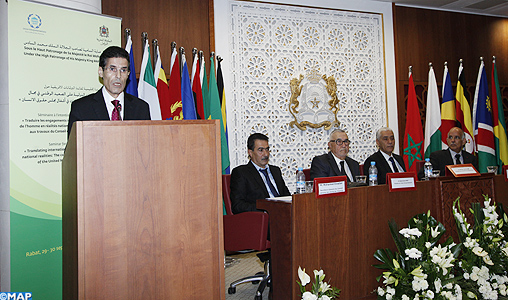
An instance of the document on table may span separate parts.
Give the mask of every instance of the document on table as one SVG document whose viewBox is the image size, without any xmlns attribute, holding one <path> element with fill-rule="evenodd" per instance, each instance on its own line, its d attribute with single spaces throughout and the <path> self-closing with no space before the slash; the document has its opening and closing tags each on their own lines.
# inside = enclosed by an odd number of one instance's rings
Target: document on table
<svg viewBox="0 0 508 300">
<path fill-rule="evenodd" d="M 267 198 L 267 200 L 276 201 L 280 201 L 287 202 L 291 203 L 292 201 L 292 196 L 281 196 L 279 197 Z"/>
</svg>

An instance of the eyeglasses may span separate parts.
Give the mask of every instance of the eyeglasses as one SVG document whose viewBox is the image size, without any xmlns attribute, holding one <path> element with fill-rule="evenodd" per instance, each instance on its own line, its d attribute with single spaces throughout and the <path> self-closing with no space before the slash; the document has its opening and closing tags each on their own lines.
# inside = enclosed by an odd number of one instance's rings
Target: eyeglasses
<svg viewBox="0 0 508 300">
<path fill-rule="evenodd" d="M 257 151 L 261 153 L 262 152 L 266 150 L 268 152 L 270 152 L 270 147 L 262 148 L 264 147 L 260 147 L 256 149 Z"/>
<path fill-rule="evenodd" d="M 110 66 L 105 68 L 107 69 L 105 70 L 108 70 L 113 73 L 117 73 L 119 70 L 121 75 L 125 75 L 128 74 L 129 70 L 127 67 L 124 67 L 119 69 L 115 66 Z"/>
<path fill-rule="evenodd" d="M 339 146 L 341 146 L 343 144 L 347 146 L 349 146 L 349 145 L 351 141 L 347 139 L 345 140 L 337 139 L 335 140 L 330 140 L 330 142 L 334 142 Z"/>
</svg>

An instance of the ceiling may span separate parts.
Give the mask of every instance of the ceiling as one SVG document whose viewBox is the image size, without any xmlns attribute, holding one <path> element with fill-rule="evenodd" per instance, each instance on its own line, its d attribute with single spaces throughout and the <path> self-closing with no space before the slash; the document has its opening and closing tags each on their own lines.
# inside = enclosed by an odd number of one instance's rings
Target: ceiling
<svg viewBox="0 0 508 300">
<path fill-rule="evenodd" d="M 396 5 L 416 7 L 451 11 L 469 13 L 495 16 L 508 17 L 508 0 L 376 0 L 378 1 L 395 3 Z"/>
</svg>

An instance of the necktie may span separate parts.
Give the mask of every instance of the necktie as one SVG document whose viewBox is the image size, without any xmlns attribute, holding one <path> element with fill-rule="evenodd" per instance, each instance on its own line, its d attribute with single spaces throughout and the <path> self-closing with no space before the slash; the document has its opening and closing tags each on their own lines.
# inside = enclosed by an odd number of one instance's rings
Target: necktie
<svg viewBox="0 0 508 300">
<path fill-rule="evenodd" d="M 389 159 L 393 167 L 393 169 L 395 173 L 399 172 L 398 168 L 397 167 L 393 157 L 390 157 Z"/>
<path fill-rule="evenodd" d="M 273 185 L 268 175 L 267 170 L 268 169 L 261 169 L 260 171 L 264 176 L 268 185 L 270 190 L 274 197 L 278 197 L 279 195 L 279 194 Z"/>
<path fill-rule="evenodd" d="M 345 171 L 345 161 L 340 161 L 340 170 L 339 175 L 346 175 L 347 177 L 347 181 L 350 182 L 351 182 L 351 180 Z"/>
<path fill-rule="evenodd" d="M 460 157 L 462 156 L 460 154 L 456 154 L 455 157 L 455 161 L 456 159 L 455 164 L 461 164 Z"/>
<path fill-rule="evenodd" d="M 112 120 L 114 121 L 121 120 L 120 112 L 121 110 L 121 105 L 119 100 L 114 100 L 112 101 L 111 101 L 114 106 L 114 108 L 112 112 L 111 119 Z"/>
</svg>

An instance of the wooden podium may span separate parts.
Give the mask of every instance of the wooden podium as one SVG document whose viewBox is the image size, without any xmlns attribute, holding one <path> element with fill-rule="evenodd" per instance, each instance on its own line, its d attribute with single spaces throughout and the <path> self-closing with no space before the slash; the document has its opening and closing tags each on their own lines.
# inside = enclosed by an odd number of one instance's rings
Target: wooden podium
<svg viewBox="0 0 508 300">
<path fill-rule="evenodd" d="M 63 218 L 63 299 L 225 299 L 221 180 L 220 125 L 218 120 L 200 121 L 126 121 L 122 122 L 100 121 L 76 122 L 72 129 L 63 160 Z"/>
</svg>

